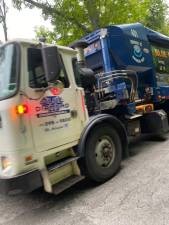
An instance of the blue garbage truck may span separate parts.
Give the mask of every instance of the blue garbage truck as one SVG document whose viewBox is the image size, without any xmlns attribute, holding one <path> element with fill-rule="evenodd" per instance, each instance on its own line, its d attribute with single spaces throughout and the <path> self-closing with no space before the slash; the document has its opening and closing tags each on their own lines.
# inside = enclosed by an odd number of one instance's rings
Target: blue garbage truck
<svg viewBox="0 0 169 225">
<path fill-rule="evenodd" d="M 84 50 L 86 65 L 94 71 L 96 80 L 95 95 L 97 95 L 95 103 L 91 102 L 86 96 L 86 101 L 91 115 L 97 111 L 111 114 L 120 120 L 125 125 L 128 136 L 134 136 L 144 133 L 163 134 L 168 131 L 169 101 L 169 37 L 148 28 L 139 23 L 134 24 L 116 25 L 111 25 L 95 31 L 81 39 L 89 44 Z"/>
</svg>

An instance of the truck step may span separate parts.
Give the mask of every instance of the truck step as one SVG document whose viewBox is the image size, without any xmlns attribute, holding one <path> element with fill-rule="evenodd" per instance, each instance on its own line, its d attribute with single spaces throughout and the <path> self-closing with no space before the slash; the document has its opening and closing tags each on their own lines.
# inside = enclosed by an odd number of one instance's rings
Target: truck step
<svg viewBox="0 0 169 225">
<path fill-rule="evenodd" d="M 52 172 L 54 170 L 64 166 L 65 165 L 74 161 L 76 161 L 81 157 L 68 157 L 63 159 L 62 159 L 56 162 L 52 163 L 49 165 L 47 165 L 47 168 L 48 172 Z"/>
<path fill-rule="evenodd" d="M 57 195 L 58 194 L 62 192 L 68 188 L 72 186 L 85 178 L 84 176 L 73 175 L 56 184 L 52 186 L 52 193 Z"/>
<path fill-rule="evenodd" d="M 135 114 L 131 115 L 125 115 L 125 118 L 129 120 L 137 119 L 138 118 L 144 116 L 141 114 Z"/>
</svg>

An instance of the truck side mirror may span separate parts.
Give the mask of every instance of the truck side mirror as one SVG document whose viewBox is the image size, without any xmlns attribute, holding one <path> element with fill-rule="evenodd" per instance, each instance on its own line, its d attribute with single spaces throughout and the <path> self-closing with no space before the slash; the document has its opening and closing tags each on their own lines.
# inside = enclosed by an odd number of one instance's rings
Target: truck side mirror
<svg viewBox="0 0 169 225">
<path fill-rule="evenodd" d="M 58 80 L 62 66 L 61 59 L 58 50 L 59 49 L 55 46 L 45 46 L 43 47 L 42 48 L 42 56 L 44 69 L 47 82 L 53 83 L 57 80 Z"/>
</svg>

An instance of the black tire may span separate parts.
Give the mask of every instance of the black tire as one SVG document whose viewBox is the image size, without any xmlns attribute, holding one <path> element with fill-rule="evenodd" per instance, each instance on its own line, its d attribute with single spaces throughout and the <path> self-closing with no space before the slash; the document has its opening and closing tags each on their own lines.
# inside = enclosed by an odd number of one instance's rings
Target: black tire
<svg viewBox="0 0 169 225">
<path fill-rule="evenodd" d="M 101 183 L 104 182 L 114 176 L 115 174 L 118 170 L 119 169 L 122 157 L 122 147 L 120 138 L 117 132 L 113 127 L 108 124 L 101 124 L 103 125 L 98 125 L 93 128 L 90 133 L 87 139 L 86 144 L 84 160 L 85 168 L 85 173 L 87 177 L 93 181 Z M 102 166 L 98 164 L 97 159 L 98 161 L 98 154 L 95 152 L 99 149 L 102 153 L 105 149 L 105 146 L 102 151 L 102 147 L 97 148 L 99 146 L 103 144 L 104 144 L 104 138 L 106 141 L 106 137 L 108 139 L 113 147 L 114 148 L 109 147 L 114 150 L 110 150 L 110 156 L 108 161 L 110 160 L 109 164 L 103 165 Z M 105 161 L 105 156 L 103 156 L 103 157 Z M 113 155 L 112 157 L 112 153 L 113 151 Z M 101 159 L 102 161 L 102 156 Z"/>
</svg>

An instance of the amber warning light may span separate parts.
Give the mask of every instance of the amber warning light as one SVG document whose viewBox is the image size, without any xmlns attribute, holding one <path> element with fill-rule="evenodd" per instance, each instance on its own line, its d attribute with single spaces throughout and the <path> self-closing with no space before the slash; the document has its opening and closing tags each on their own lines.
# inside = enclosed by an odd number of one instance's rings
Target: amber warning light
<svg viewBox="0 0 169 225">
<path fill-rule="evenodd" d="M 21 104 L 17 106 L 16 107 L 17 114 L 21 115 L 24 114 L 28 112 L 28 106 L 24 104 Z"/>
</svg>

